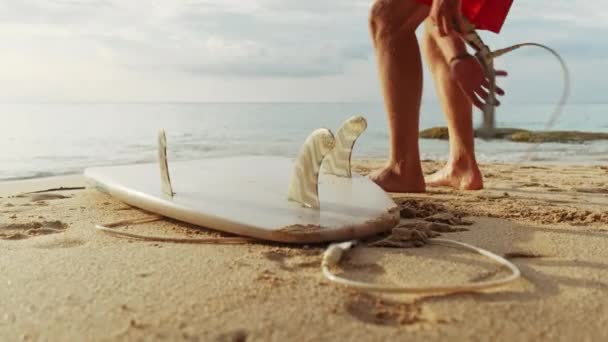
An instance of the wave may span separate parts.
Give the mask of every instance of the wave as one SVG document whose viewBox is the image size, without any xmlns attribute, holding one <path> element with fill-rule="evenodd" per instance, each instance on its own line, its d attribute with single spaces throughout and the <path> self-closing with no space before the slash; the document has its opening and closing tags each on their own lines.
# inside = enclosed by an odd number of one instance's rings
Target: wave
<svg viewBox="0 0 608 342">
<path fill-rule="evenodd" d="M 60 176 L 77 175 L 83 172 L 75 171 L 53 172 L 37 172 L 29 174 L 22 175 L 18 175 L 0 178 L 0 182 L 7 182 L 27 180 L 42 178 L 56 177 Z"/>
</svg>

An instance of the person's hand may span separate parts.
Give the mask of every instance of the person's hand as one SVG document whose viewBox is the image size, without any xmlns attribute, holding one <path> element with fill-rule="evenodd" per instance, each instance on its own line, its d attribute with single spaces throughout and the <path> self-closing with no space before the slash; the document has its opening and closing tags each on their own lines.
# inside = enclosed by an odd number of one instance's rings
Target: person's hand
<svg viewBox="0 0 608 342">
<path fill-rule="evenodd" d="M 456 81 L 462 90 L 475 106 L 482 110 L 488 100 L 489 81 L 486 76 L 483 68 L 479 61 L 473 56 L 469 56 L 462 58 L 454 59 L 450 64 L 449 69 L 452 80 Z M 498 85 L 495 90 L 497 95 L 503 96 L 505 93 Z M 507 72 L 500 70 L 496 72 L 496 76 L 507 76 Z M 496 106 L 500 105 L 500 102 L 496 101 Z"/>
<path fill-rule="evenodd" d="M 452 34 L 454 31 L 458 32 L 462 32 L 464 25 L 461 9 L 462 0 L 434 0 L 431 9 L 429 16 L 433 25 L 437 27 L 440 35 L 442 37 Z"/>
</svg>

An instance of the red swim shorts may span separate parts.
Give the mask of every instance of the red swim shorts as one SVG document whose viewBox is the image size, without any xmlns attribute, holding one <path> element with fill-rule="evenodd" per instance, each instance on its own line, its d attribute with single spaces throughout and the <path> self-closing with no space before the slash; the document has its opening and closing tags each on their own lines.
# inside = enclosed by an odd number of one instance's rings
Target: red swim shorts
<svg viewBox="0 0 608 342">
<path fill-rule="evenodd" d="M 462 13 L 479 29 L 489 30 L 496 33 L 499 33 L 506 19 L 508 13 L 512 4 L 513 0 L 462 0 Z M 417 0 L 417 1 L 428 5 L 432 4 L 433 0 Z"/>
</svg>

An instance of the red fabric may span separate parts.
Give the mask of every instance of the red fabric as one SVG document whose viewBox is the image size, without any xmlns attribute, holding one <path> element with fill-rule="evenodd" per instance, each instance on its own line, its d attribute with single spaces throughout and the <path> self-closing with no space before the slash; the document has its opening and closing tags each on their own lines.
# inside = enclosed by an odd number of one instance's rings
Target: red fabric
<svg viewBox="0 0 608 342">
<path fill-rule="evenodd" d="M 512 4 L 513 0 L 462 0 L 462 13 L 479 29 L 489 30 L 496 33 L 499 33 L 506 19 L 508 13 Z M 417 0 L 417 1 L 428 5 L 432 4 L 433 0 Z"/>
</svg>

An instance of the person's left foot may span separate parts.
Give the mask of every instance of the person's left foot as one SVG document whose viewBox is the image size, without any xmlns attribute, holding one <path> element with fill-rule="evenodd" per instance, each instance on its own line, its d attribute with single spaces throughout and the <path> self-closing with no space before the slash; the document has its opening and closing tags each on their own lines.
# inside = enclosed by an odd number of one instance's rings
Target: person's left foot
<svg viewBox="0 0 608 342">
<path fill-rule="evenodd" d="M 442 169 L 433 174 L 426 177 L 425 178 L 426 185 L 432 187 L 447 186 L 459 190 L 479 190 L 483 189 L 483 177 L 476 161 L 465 163 L 458 163 L 450 162 Z"/>
</svg>

